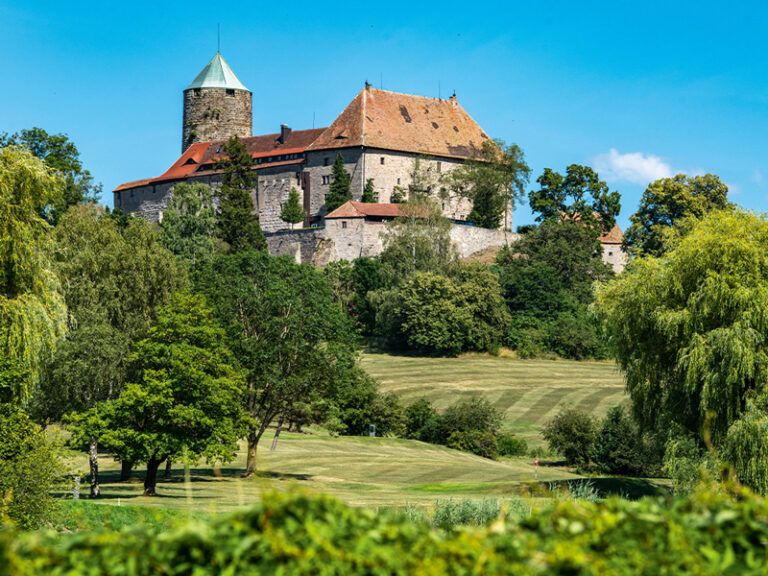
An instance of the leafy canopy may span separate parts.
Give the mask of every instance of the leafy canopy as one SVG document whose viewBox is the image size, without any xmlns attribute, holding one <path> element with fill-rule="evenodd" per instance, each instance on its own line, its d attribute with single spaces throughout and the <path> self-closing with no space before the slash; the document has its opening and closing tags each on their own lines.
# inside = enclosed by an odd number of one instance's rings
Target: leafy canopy
<svg viewBox="0 0 768 576">
<path fill-rule="evenodd" d="M 635 256 L 649 255 L 658 256 L 664 252 L 665 237 L 676 229 L 683 231 L 689 219 L 699 219 L 711 211 L 726 209 L 732 206 L 727 200 L 728 187 L 715 175 L 709 174 L 690 177 L 680 174 L 671 178 L 666 178 L 654 181 L 644 191 L 638 210 L 630 218 L 630 225 L 624 234 L 624 248 Z"/>
<path fill-rule="evenodd" d="M 326 204 L 326 213 L 328 214 L 348 201 L 352 200 L 351 185 L 351 179 L 349 174 L 345 168 L 344 160 L 340 152 L 338 153 L 332 166 L 331 181 L 328 193 L 325 198 Z"/>
<path fill-rule="evenodd" d="M 300 201 L 298 192 L 295 187 L 291 187 L 287 201 L 281 206 L 280 218 L 287 223 L 293 225 L 303 221 L 305 217 L 305 213 Z"/>
<path fill-rule="evenodd" d="M 170 202 L 164 212 L 160 225 L 162 233 L 161 237 L 164 246 L 193 269 L 212 258 L 215 248 L 214 237 L 216 225 L 216 212 L 213 203 L 213 193 L 209 186 L 199 183 L 180 182 L 174 186 Z"/>
</svg>

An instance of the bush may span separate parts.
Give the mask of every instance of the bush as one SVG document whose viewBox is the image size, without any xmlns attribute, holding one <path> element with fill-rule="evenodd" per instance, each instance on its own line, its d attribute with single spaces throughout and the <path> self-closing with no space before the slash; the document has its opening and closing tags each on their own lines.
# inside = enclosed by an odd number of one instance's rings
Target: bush
<svg viewBox="0 0 768 576">
<path fill-rule="evenodd" d="M 447 445 L 448 447 L 467 452 L 483 457 L 491 459 L 495 459 L 498 455 L 498 449 L 496 437 L 492 432 L 485 430 L 456 430 L 448 435 Z"/>
<path fill-rule="evenodd" d="M 440 417 L 430 402 L 422 398 L 410 405 L 405 410 L 405 437 L 412 439 L 421 439 L 421 431 L 434 420 Z"/>
<path fill-rule="evenodd" d="M 511 434 L 502 434 L 497 438 L 498 450 L 500 456 L 525 456 L 528 452 L 528 446 L 526 440 Z"/>
<path fill-rule="evenodd" d="M 16 576 L 48 575 L 111 576 L 258 574 L 377 574 L 437 576 L 441 574 L 627 576 L 658 574 L 712 576 L 728 574 L 751 576 L 764 575 L 768 569 L 765 543 L 768 539 L 768 503 L 744 490 L 731 496 L 725 493 L 701 493 L 691 497 L 647 498 L 634 502 L 613 498 L 600 502 L 560 501 L 544 510 L 535 510 L 523 519 L 500 520 L 489 527 L 436 531 L 425 521 L 409 521 L 405 515 L 352 508 L 327 497 L 310 498 L 298 495 L 265 495 L 261 505 L 226 516 L 171 529 L 137 526 L 126 532 L 99 531 L 64 535 L 50 530 L 28 535 L 0 529 L 0 571 Z M 434 520 L 455 526 L 454 520 L 486 523 L 496 509 L 494 501 L 477 504 L 448 503 L 437 506 Z"/>
<path fill-rule="evenodd" d="M 579 410 L 567 408 L 562 410 L 545 426 L 542 434 L 547 442 L 550 449 L 563 455 L 569 465 L 583 466 L 588 464 L 592 450 L 595 437 L 595 423 L 592 417 Z"/>
<path fill-rule="evenodd" d="M 638 435 L 634 429 L 623 407 L 618 406 L 610 409 L 601 423 L 600 428 L 595 438 L 593 456 L 596 467 L 602 472 L 613 474 L 626 474 L 636 471 L 639 465 L 638 450 Z"/>
<path fill-rule="evenodd" d="M 673 437 L 667 443 L 664 459 L 663 473 L 672 480 L 673 489 L 675 493 L 684 495 L 693 493 L 698 486 L 709 483 L 718 476 L 717 464 L 710 455 L 703 451 L 691 437 Z"/>
</svg>

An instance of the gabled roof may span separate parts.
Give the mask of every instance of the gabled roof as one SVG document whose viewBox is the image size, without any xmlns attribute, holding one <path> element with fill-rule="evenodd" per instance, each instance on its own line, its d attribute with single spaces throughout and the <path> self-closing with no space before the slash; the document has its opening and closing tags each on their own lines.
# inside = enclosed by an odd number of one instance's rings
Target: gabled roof
<svg viewBox="0 0 768 576">
<path fill-rule="evenodd" d="M 388 218 L 395 218 L 401 216 L 400 204 L 388 203 L 368 203 L 348 201 L 337 208 L 325 217 L 326 219 L 347 218 L 362 218 L 368 216 Z"/>
<path fill-rule="evenodd" d="M 618 224 L 615 224 L 613 228 L 608 232 L 601 235 L 600 240 L 601 244 L 621 244 L 623 239 L 623 233 Z"/>
<path fill-rule="evenodd" d="M 249 91 L 240 81 L 218 51 L 214 56 L 187 88 L 186 90 L 198 88 L 220 88 Z"/>
<path fill-rule="evenodd" d="M 301 163 L 305 160 L 300 156 L 325 128 L 289 131 L 282 142 L 280 133 L 240 138 L 255 161 L 261 161 L 253 167 L 275 166 Z M 216 161 L 224 159 L 225 155 L 219 152 L 226 140 L 193 143 L 172 166 L 159 177 L 140 180 L 123 184 L 116 188 L 115 192 L 157 183 L 186 178 L 200 172 L 201 167 L 206 170 L 204 174 L 216 173 L 213 167 Z M 298 157 L 287 158 L 294 155 Z"/>
<path fill-rule="evenodd" d="M 490 138 L 459 104 L 453 96 L 447 100 L 410 95 L 375 89 L 367 85 L 355 98 L 331 125 L 307 150 L 335 149 L 356 146 L 360 146 L 444 157 L 465 158 L 477 155 L 484 141 Z"/>
</svg>

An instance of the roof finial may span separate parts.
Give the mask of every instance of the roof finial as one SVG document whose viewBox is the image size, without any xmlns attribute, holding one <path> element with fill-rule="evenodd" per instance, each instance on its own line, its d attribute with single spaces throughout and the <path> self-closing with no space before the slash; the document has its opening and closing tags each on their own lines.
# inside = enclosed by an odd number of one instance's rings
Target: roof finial
<svg viewBox="0 0 768 576">
<path fill-rule="evenodd" d="M 217 53 L 220 53 L 220 23 L 218 23 L 217 26 Z"/>
<path fill-rule="evenodd" d="M 365 88 L 368 92 L 369 91 L 372 85 L 366 79 L 365 84 Z"/>
</svg>

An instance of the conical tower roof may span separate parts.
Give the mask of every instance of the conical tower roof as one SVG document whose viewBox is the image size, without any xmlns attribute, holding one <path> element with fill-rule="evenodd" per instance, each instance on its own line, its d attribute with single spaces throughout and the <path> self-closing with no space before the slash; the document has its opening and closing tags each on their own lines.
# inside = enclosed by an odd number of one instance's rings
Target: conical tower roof
<svg viewBox="0 0 768 576">
<path fill-rule="evenodd" d="M 198 88 L 222 88 L 249 91 L 240 81 L 218 51 L 215 55 L 187 88 L 187 90 Z"/>
</svg>

